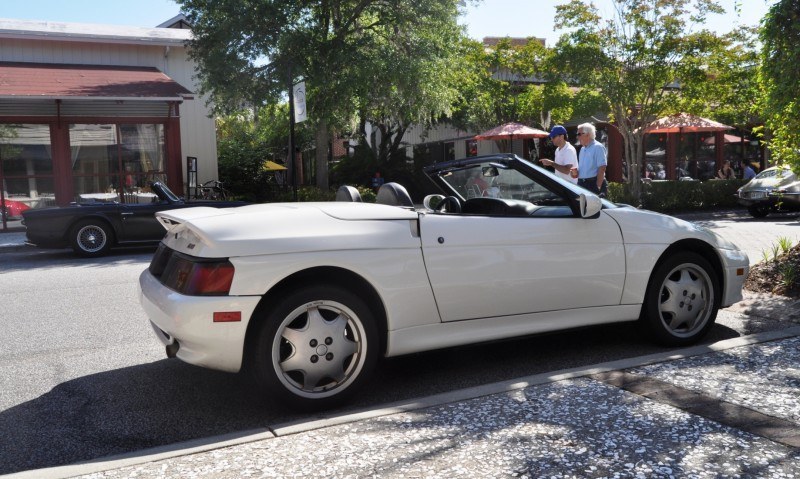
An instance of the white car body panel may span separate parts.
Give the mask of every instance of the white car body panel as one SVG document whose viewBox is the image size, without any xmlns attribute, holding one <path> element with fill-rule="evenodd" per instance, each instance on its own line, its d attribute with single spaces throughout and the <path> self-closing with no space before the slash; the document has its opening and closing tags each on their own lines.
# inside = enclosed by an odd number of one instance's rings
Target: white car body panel
<svg viewBox="0 0 800 479">
<path fill-rule="evenodd" d="M 588 326 L 637 320 L 640 312 L 640 305 L 624 305 L 593 308 L 586 308 L 494 318 L 426 325 L 390 332 L 386 356 L 394 356 L 430 350 L 514 337 Z"/>
<path fill-rule="evenodd" d="M 413 211 L 385 205 L 357 203 L 330 202 L 326 203 L 287 203 L 259 204 L 227 209 L 197 208 L 160 212 L 157 216 L 180 224 L 171 227 L 165 240 L 170 247 L 200 257 L 229 257 L 261 255 L 265 253 L 285 253 L 327 250 L 332 251 L 374 248 L 377 244 L 388 249 L 409 247 L 409 233 L 416 225 L 409 225 L 408 221 L 416 221 L 419 215 Z M 394 230 L 387 230 L 383 220 L 408 220 L 401 223 L 406 234 L 399 234 Z M 185 229 L 191 230 L 186 234 L 182 234 Z"/>
<path fill-rule="evenodd" d="M 236 274 L 231 294 L 263 294 L 270 289 L 279 281 L 295 273 L 320 266 L 338 267 L 354 272 L 374 286 L 384 304 L 390 329 L 399 329 L 441 322 L 419 250 L 419 246 L 415 249 L 310 252 L 312 253 L 267 255 L 243 258 L 230 258 L 236 269 Z"/>
<path fill-rule="evenodd" d="M 625 254 L 619 227 L 611 218 L 602 214 L 595 219 L 535 217 L 448 216 L 431 214 L 421 217 L 420 228 L 428 273 L 444 322 L 471 319 L 620 304 L 625 277 Z M 452 274 L 455 267 L 460 274 Z M 480 289 L 481 295 L 473 294 Z"/>
<path fill-rule="evenodd" d="M 261 299 L 260 296 L 231 297 L 227 296 L 216 296 L 202 297 L 181 295 L 163 286 L 146 269 L 140 276 L 140 302 L 151 321 L 159 339 L 165 345 L 171 344 L 178 337 L 181 345 L 176 357 L 188 363 L 210 368 L 231 372 L 239 371 L 242 363 L 243 345 L 247 327 L 247 322 L 213 322 L 213 311 L 242 311 L 242 317 L 250 318 Z M 172 337 L 167 339 L 161 331 L 165 332 Z"/>
<path fill-rule="evenodd" d="M 742 300 L 741 290 L 749 268 L 749 261 L 747 255 L 730 242 L 707 229 L 683 220 L 658 213 L 630 208 L 618 208 L 603 210 L 618 222 L 623 232 L 627 256 L 627 277 L 622 304 L 642 303 L 643 299 L 654 264 L 671 244 L 684 239 L 698 239 L 714 247 L 725 271 L 723 275 L 721 306 L 725 307 Z M 743 268 L 744 274 L 737 275 L 736 270 Z"/>
</svg>

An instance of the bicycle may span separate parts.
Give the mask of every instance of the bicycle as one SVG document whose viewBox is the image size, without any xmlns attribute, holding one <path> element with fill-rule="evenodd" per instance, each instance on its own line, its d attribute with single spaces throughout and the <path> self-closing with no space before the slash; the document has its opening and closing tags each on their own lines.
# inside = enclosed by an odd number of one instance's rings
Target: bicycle
<svg viewBox="0 0 800 479">
<path fill-rule="evenodd" d="M 225 189 L 222 182 L 217 180 L 209 180 L 201 185 L 201 199 L 208 200 L 227 200 L 228 196 L 228 192 Z"/>
</svg>

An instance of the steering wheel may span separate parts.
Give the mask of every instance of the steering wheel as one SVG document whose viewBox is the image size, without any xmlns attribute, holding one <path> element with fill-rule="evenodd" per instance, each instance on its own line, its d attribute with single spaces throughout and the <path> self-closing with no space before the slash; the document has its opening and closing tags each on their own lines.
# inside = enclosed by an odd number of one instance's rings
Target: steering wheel
<svg viewBox="0 0 800 479">
<path fill-rule="evenodd" d="M 436 206 L 436 211 L 442 213 L 461 213 L 461 202 L 457 197 L 453 196 L 447 196 Z"/>
</svg>

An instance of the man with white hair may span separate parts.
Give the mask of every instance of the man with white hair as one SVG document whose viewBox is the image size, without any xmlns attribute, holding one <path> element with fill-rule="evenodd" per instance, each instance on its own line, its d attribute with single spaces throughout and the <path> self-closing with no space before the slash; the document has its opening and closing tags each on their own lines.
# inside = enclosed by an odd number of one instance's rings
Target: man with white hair
<svg viewBox="0 0 800 479">
<path fill-rule="evenodd" d="M 578 126 L 577 133 L 579 142 L 582 147 L 579 153 L 578 181 L 578 185 L 604 198 L 607 193 L 607 182 L 605 178 L 605 173 L 607 165 L 607 157 L 605 147 L 595 140 L 596 134 L 596 130 L 594 125 L 590 123 L 584 123 Z"/>
</svg>

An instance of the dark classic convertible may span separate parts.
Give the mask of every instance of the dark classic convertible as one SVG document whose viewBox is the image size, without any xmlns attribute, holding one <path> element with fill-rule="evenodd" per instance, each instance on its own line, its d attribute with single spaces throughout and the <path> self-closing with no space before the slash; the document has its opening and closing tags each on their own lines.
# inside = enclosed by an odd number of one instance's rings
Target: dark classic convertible
<svg viewBox="0 0 800 479">
<path fill-rule="evenodd" d="M 236 201 L 186 201 L 178 197 L 165 185 L 159 182 L 154 182 L 150 184 L 151 193 L 140 195 L 139 202 L 121 203 L 117 201 L 94 201 L 82 203 L 72 203 L 68 206 L 38 209 L 30 209 L 22 212 L 23 222 L 26 228 L 27 243 L 44 248 L 63 248 L 72 247 L 76 254 L 86 257 L 94 257 L 107 254 L 111 247 L 155 244 L 163 238 L 165 231 L 154 216 L 159 211 L 199 206 L 232 207 L 245 205 L 247 203 Z"/>
</svg>

